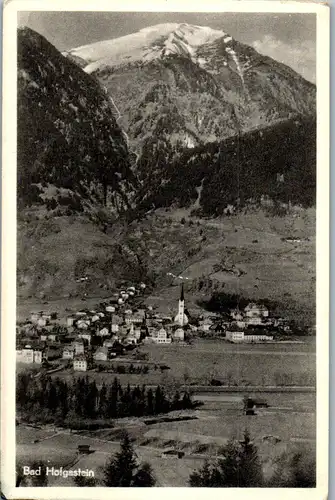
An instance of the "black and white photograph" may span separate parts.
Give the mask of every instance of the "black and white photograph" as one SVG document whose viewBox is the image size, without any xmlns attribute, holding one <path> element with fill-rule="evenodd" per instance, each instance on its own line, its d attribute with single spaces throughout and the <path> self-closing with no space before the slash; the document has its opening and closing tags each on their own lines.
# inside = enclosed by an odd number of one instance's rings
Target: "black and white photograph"
<svg viewBox="0 0 335 500">
<path fill-rule="evenodd" d="M 235 11 L 123 11 L 119 1 L 119 11 L 71 10 L 21 10 L 17 11 L 15 60 L 17 81 L 13 83 L 16 138 L 14 164 L 7 166 L 15 177 L 15 248 L 11 249 L 16 272 L 15 306 L 10 318 L 13 329 L 5 333 L 12 338 L 13 400 L 15 498 L 24 498 L 29 488 L 141 487 L 310 489 L 316 493 L 319 464 L 318 447 L 328 442 L 317 435 L 319 384 L 317 362 L 325 365 L 323 394 L 327 391 L 327 356 L 318 359 L 329 340 L 325 313 L 318 313 L 319 293 L 327 314 L 327 281 L 323 289 L 317 264 L 319 218 L 322 197 L 327 204 L 328 192 L 319 193 L 319 178 L 328 189 L 327 141 L 324 165 L 319 165 L 319 113 L 321 74 L 317 69 L 318 8 L 309 11 L 276 9 L 243 10 L 243 1 Z M 327 482 L 327 463 L 321 471 Z M 319 449 L 323 462 L 327 452 Z"/>
</svg>

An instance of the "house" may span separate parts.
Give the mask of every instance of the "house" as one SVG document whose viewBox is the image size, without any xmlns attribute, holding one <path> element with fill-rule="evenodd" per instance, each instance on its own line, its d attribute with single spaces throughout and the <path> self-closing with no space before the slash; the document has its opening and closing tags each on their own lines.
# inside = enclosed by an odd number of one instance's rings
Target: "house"
<svg viewBox="0 0 335 500">
<path fill-rule="evenodd" d="M 116 308 L 114 306 L 108 305 L 110 306 L 106 306 L 105 310 L 107 310 L 105 311 L 111 313 L 115 312 Z"/>
<path fill-rule="evenodd" d="M 141 328 L 134 328 L 133 332 L 133 336 L 135 337 L 137 341 L 139 341 L 141 337 Z"/>
<path fill-rule="evenodd" d="M 63 349 L 62 359 L 72 359 L 74 358 L 74 354 L 75 350 L 74 346 L 68 346 Z"/>
<path fill-rule="evenodd" d="M 99 336 L 104 337 L 109 336 L 109 329 L 107 327 L 105 327 L 101 329 L 97 332 L 98 337 Z"/>
<path fill-rule="evenodd" d="M 81 319 L 77 321 L 77 327 L 78 329 L 82 329 L 87 330 L 90 324 L 90 320 L 86 319 Z"/>
<path fill-rule="evenodd" d="M 125 340 L 125 343 L 128 344 L 137 344 L 137 340 L 136 337 L 130 334 L 128 334 Z"/>
<path fill-rule="evenodd" d="M 31 323 L 36 324 L 40 316 L 40 313 L 34 312 L 32 312 L 30 318 Z"/>
<path fill-rule="evenodd" d="M 91 339 L 92 337 L 91 333 L 87 332 L 82 333 L 78 334 L 78 338 L 80 338 L 87 341 L 88 345 L 92 344 L 91 343 Z"/>
<path fill-rule="evenodd" d="M 244 312 L 246 317 L 249 318 L 264 318 L 269 316 L 269 312 L 267 308 L 263 305 L 259 305 L 255 303 L 250 303 L 245 307 Z"/>
<path fill-rule="evenodd" d="M 98 314 L 94 314 L 91 318 L 91 322 L 93 323 L 98 321 L 100 320 L 100 316 Z"/>
<path fill-rule="evenodd" d="M 86 357 L 83 355 L 79 355 L 75 357 L 73 361 L 73 367 L 75 371 L 87 371 L 88 365 Z"/>
<path fill-rule="evenodd" d="M 56 334 L 50 333 L 52 334 L 48 334 L 47 338 L 49 339 L 47 340 L 54 342 L 58 341 L 58 336 Z"/>
<path fill-rule="evenodd" d="M 237 308 L 230 311 L 230 313 L 231 317 L 236 321 L 243 321 L 244 316 L 243 315 L 239 308 Z"/>
<path fill-rule="evenodd" d="M 84 352 L 84 344 L 83 340 L 76 340 L 73 344 L 75 350 L 75 354 L 77 355 L 85 353 Z"/>
<path fill-rule="evenodd" d="M 129 325 L 130 324 L 134 323 L 135 324 L 141 324 L 143 321 L 143 317 L 141 316 L 136 313 L 132 315 L 126 315 L 125 318 L 125 323 Z"/>
<path fill-rule="evenodd" d="M 34 350 L 33 353 L 33 362 L 39 364 L 43 363 L 42 362 L 43 356 L 43 351 L 41 350 Z"/>
<path fill-rule="evenodd" d="M 42 317 L 42 316 L 37 319 L 36 325 L 41 328 L 46 326 L 47 322 L 47 319 L 43 318 L 45 317 Z"/>
<path fill-rule="evenodd" d="M 45 334 L 41 334 L 40 339 L 43 343 L 44 342 L 47 340 L 47 335 Z"/>
<path fill-rule="evenodd" d="M 99 347 L 95 352 L 93 356 L 93 357 L 95 361 L 107 361 L 109 357 L 109 348 L 107 347 Z"/>
<path fill-rule="evenodd" d="M 178 327 L 173 333 L 173 340 L 180 341 L 184 341 L 185 337 L 184 329 L 182 327 Z"/>
<path fill-rule="evenodd" d="M 162 328 L 157 332 L 157 336 L 155 337 L 153 337 L 154 342 L 158 344 L 169 344 L 173 341 L 172 340 L 169 336 L 168 338 L 167 331 L 163 328 Z"/>
<path fill-rule="evenodd" d="M 261 332 L 261 333 L 249 331 L 246 331 L 244 337 L 244 341 L 247 342 L 257 342 L 272 341 L 273 339 L 273 335 L 269 335 L 265 333 Z"/>
<path fill-rule="evenodd" d="M 228 341 L 235 342 L 240 342 L 244 340 L 244 331 L 240 329 L 236 328 L 232 329 L 234 330 L 227 330 L 226 333 L 226 338 Z"/>
<path fill-rule="evenodd" d="M 34 350 L 29 346 L 27 346 L 22 349 L 16 349 L 16 360 L 17 362 L 26 363 L 33 363 L 34 361 Z"/>
<path fill-rule="evenodd" d="M 120 325 L 122 324 L 122 319 L 121 317 L 117 315 L 113 315 L 111 323 L 111 332 L 114 333 L 118 333 Z"/>
<path fill-rule="evenodd" d="M 208 332 L 210 329 L 213 323 L 211 319 L 210 318 L 206 318 L 200 322 L 200 327 L 204 332 Z"/>
<path fill-rule="evenodd" d="M 66 323 L 67 327 L 72 327 L 74 324 L 75 318 L 73 316 L 69 316 L 68 318 L 67 316 Z"/>
</svg>

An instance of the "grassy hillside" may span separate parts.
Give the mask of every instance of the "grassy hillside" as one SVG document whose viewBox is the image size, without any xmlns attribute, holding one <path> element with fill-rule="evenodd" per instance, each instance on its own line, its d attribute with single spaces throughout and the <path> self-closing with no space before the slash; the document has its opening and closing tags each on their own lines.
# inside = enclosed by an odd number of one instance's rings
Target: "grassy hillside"
<svg viewBox="0 0 335 500">
<path fill-rule="evenodd" d="M 144 280 L 151 286 L 151 303 L 167 311 L 175 307 L 180 279 L 173 277 L 167 273 L 184 276 L 189 309 L 198 308 L 197 301 L 209 297 L 216 290 L 222 290 L 253 299 L 268 299 L 278 304 L 278 312 L 301 318 L 308 323 L 314 323 L 315 305 L 315 210 L 297 210 L 283 217 L 270 217 L 260 210 L 224 218 L 206 219 L 191 217 L 190 210 L 162 210 L 149 214 L 141 221 L 128 224 L 116 223 L 101 227 L 85 216 L 66 216 L 47 219 L 31 211 L 29 217 L 19 223 L 18 258 L 18 290 L 22 303 L 28 298 L 51 300 L 63 297 L 82 297 L 109 293 L 122 278 L 132 282 Z M 90 279 L 83 284 L 75 281 L 84 275 Z M 286 241 L 287 237 L 301 240 L 297 242 Z"/>
</svg>

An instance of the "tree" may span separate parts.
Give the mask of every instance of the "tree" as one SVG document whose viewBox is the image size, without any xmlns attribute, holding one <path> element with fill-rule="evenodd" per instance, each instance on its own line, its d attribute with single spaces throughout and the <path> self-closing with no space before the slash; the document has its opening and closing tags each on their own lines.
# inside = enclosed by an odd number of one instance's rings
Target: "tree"
<svg viewBox="0 0 335 500">
<path fill-rule="evenodd" d="M 212 468 L 208 461 L 205 461 L 205 463 L 201 469 L 197 472 L 195 471 L 190 475 L 189 479 L 189 483 L 191 487 L 211 487 L 212 485 Z"/>
<path fill-rule="evenodd" d="M 239 462 L 240 482 L 239 486 L 244 487 L 260 487 L 263 482 L 263 476 L 261 464 L 258 455 L 258 451 L 255 445 L 251 442 L 249 434 L 247 430 L 244 433 L 244 439 L 240 442 Z"/>
<path fill-rule="evenodd" d="M 152 487 L 155 485 L 156 481 L 154 475 L 153 470 L 150 464 L 146 462 L 142 464 L 142 465 L 134 476 L 132 486 L 137 487 Z"/>
<path fill-rule="evenodd" d="M 144 487 L 152 487 L 156 483 L 150 464 L 144 463 L 140 468 L 135 457 L 135 453 L 129 437 L 128 433 L 125 433 L 121 442 L 121 447 L 120 451 L 111 457 L 104 468 L 104 484 L 108 487 L 135 487 L 139 486 Z"/>
<path fill-rule="evenodd" d="M 274 473 L 266 486 L 273 487 L 291 487 L 308 488 L 315 487 L 316 483 L 316 474 L 315 451 L 308 448 L 306 449 L 303 448 L 290 453 L 285 452 L 276 460 Z"/>
<path fill-rule="evenodd" d="M 263 485 L 263 475 L 257 449 L 251 441 L 248 432 L 245 431 L 243 441 L 230 440 L 224 448 L 223 453 L 224 457 L 213 464 L 205 463 L 203 467 L 198 471 L 194 471 L 190 476 L 189 481 L 190 486 L 203 487 L 259 487 Z"/>
</svg>

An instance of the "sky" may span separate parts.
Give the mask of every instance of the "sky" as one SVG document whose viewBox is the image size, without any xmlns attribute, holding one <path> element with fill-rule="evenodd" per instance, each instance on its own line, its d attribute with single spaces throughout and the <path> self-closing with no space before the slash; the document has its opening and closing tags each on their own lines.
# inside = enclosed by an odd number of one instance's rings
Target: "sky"
<svg viewBox="0 0 335 500">
<path fill-rule="evenodd" d="M 260 13 L 246 13 L 242 12 L 214 13 L 133 12 L 100 12 L 40 11 L 38 12 L 22 12 L 18 14 L 18 24 L 28 26 L 47 38 L 53 45 L 61 51 L 96 42 L 115 38 L 135 32 L 145 27 L 168 22 L 194 24 L 223 30 L 239 41 L 252 46 L 259 52 L 290 66 L 308 80 L 315 83 L 316 77 L 316 14 Z"/>
</svg>

